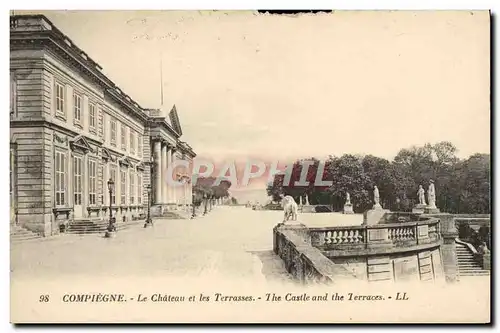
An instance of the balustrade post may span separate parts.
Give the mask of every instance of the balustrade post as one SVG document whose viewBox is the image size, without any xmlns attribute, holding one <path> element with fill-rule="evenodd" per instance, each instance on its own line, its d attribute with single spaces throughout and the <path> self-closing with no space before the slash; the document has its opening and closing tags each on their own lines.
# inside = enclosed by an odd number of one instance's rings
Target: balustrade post
<svg viewBox="0 0 500 333">
<path fill-rule="evenodd" d="M 454 225 L 454 219 L 452 215 L 448 214 L 441 214 L 439 217 L 442 225 L 441 235 L 443 239 L 441 250 L 446 281 L 449 282 L 455 282 L 459 280 L 457 255 L 455 239 L 458 237 L 458 233 Z"/>
</svg>

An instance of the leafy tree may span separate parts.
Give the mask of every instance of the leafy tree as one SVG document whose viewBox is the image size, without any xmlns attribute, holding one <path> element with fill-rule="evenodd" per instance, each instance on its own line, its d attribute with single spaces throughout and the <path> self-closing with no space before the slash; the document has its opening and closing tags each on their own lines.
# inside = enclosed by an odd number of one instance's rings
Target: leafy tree
<svg viewBox="0 0 500 333">
<path fill-rule="evenodd" d="M 463 161 L 456 156 L 457 148 L 447 141 L 401 149 L 392 161 L 370 155 L 360 156 L 347 154 L 340 157 L 330 156 L 325 162 L 325 169 L 321 179 L 333 181 L 333 185 L 327 188 L 315 186 L 314 181 L 318 171 L 319 161 L 313 157 L 308 160 L 313 161 L 306 178 L 311 183 L 306 186 L 296 185 L 302 171 L 302 160 L 297 160 L 292 169 L 290 184 L 283 184 L 285 174 L 278 174 L 266 189 L 268 195 L 273 197 L 273 201 L 279 201 L 279 194 L 291 195 L 297 200 L 308 193 L 311 204 L 329 204 L 335 210 L 342 210 L 345 202 L 346 192 L 349 192 L 356 212 L 361 212 L 373 206 L 373 185 L 378 186 L 383 207 L 393 210 L 410 211 L 418 201 L 417 191 L 420 184 L 427 190 L 430 178 L 436 183 L 436 194 L 437 206 L 443 211 L 453 213 L 490 213 L 490 191 L 490 154 L 476 154 Z"/>
</svg>

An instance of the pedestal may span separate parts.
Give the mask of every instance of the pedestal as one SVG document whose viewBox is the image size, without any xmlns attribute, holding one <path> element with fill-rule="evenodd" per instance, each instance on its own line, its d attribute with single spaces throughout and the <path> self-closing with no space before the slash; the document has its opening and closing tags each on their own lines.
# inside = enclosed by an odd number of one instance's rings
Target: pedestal
<svg viewBox="0 0 500 333">
<path fill-rule="evenodd" d="M 354 214 L 353 209 L 353 205 L 351 204 L 345 204 L 344 207 L 343 213 L 346 214 Z"/>
<path fill-rule="evenodd" d="M 425 208 L 428 207 L 424 204 L 418 204 L 412 209 L 412 213 L 419 214 L 424 214 L 425 212 Z"/>
<path fill-rule="evenodd" d="M 433 206 L 426 206 L 424 210 L 425 214 L 435 214 L 440 213 L 440 211 L 437 207 Z"/>
<path fill-rule="evenodd" d="M 456 245 L 455 238 L 458 237 L 458 233 L 451 231 L 442 232 L 442 238 L 441 253 L 443 262 L 445 277 L 446 281 L 451 283 L 459 281 L 458 261 L 457 256 Z"/>
<path fill-rule="evenodd" d="M 313 213 L 317 212 L 315 210 L 315 206 L 313 205 L 305 205 L 301 207 L 303 208 L 302 209 L 301 212 L 304 213 Z"/>
<path fill-rule="evenodd" d="M 370 210 L 364 212 L 364 216 L 363 223 L 365 225 L 371 225 L 378 224 L 379 222 L 385 214 L 389 212 L 390 211 L 385 209 L 379 208 Z"/>
</svg>

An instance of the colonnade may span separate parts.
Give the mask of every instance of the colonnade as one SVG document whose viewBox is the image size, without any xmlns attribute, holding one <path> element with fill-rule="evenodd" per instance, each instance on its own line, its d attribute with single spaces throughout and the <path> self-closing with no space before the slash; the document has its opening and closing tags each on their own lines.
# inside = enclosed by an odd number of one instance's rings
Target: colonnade
<svg viewBox="0 0 500 333">
<path fill-rule="evenodd" d="M 185 180 L 191 178 L 186 175 L 182 176 L 182 185 L 173 186 L 172 179 L 169 181 L 168 177 L 173 177 L 174 180 L 179 181 L 179 176 L 176 174 L 172 175 L 172 171 L 168 173 L 168 168 L 176 161 L 176 147 L 171 144 L 157 139 L 153 144 L 154 174 L 155 193 L 154 198 L 154 204 L 161 205 L 187 205 L 192 203 L 192 193 L 191 182 Z"/>
</svg>

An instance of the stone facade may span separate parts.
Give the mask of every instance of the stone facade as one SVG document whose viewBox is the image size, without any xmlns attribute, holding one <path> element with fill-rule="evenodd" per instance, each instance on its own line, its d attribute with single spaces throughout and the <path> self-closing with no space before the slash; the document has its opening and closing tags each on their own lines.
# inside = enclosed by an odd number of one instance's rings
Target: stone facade
<svg viewBox="0 0 500 333">
<path fill-rule="evenodd" d="M 159 115 L 159 111 L 142 108 L 102 73 L 102 68 L 43 16 L 39 15 L 11 16 L 10 29 L 10 77 L 11 99 L 10 117 L 11 185 L 11 222 L 43 235 L 58 234 L 60 225 L 79 219 L 99 219 L 108 218 L 110 205 L 118 222 L 142 218 L 146 213 L 148 194 L 146 187 L 151 184 L 156 175 L 161 175 L 161 169 L 154 168 L 155 159 L 151 156 L 159 141 L 162 147 L 171 147 L 170 162 L 181 157 L 189 162 L 196 156 L 191 147 L 180 140 L 182 132 L 175 107 L 171 110 L 168 119 Z M 164 196 L 171 205 L 187 205 L 191 203 L 188 189 L 190 174 L 184 170 L 181 175 L 184 180 L 183 190 L 168 188 L 164 181 L 159 185 L 172 194 Z M 112 178 L 115 184 L 114 193 L 110 196 L 107 183 Z"/>
</svg>

